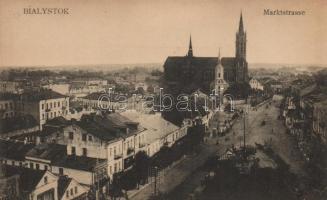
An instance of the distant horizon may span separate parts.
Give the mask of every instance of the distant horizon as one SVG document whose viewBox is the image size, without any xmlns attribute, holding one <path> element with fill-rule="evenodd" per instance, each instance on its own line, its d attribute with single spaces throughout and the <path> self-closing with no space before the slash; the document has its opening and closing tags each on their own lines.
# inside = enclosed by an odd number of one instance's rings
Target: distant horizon
<svg viewBox="0 0 327 200">
<path fill-rule="evenodd" d="M 142 63 L 118 63 L 98 64 L 72 64 L 52 65 L 37 65 L 33 66 L 29 65 L 23 66 L 24 65 L 12 66 L 0 66 L 0 70 L 2 68 L 54 68 L 59 67 L 57 68 L 67 67 L 71 68 L 78 67 L 86 69 L 88 69 L 87 67 L 97 66 L 108 67 L 113 66 L 117 67 L 114 69 L 129 67 L 152 67 L 150 66 L 136 66 L 139 65 L 161 65 L 162 68 L 164 64 L 164 62 L 160 63 L 161 62 L 144 62 Z M 281 65 L 277 67 L 327 67 L 327 64 L 311 63 L 273 63 L 265 62 L 267 63 L 261 62 L 255 62 L 253 63 L 248 63 L 250 68 L 254 66 L 252 65 Z M 260 67 L 257 66 L 253 68 L 260 68 Z M 152 66 L 155 67 L 159 67 L 157 66 Z M 266 68 L 264 66 L 262 68 Z"/>
</svg>

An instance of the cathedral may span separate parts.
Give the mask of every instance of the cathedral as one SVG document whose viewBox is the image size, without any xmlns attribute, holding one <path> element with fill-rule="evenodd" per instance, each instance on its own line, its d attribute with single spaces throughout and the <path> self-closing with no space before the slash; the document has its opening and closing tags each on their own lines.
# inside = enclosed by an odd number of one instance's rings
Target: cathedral
<svg viewBox="0 0 327 200">
<path fill-rule="evenodd" d="M 246 60 L 246 33 L 244 29 L 242 13 L 241 13 L 238 30 L 236 34 L 236 48 L 235 57 L 224 57 L 220 58 L 220 52 L 218 57 L 197 57 L 193 55 L 193 50 L 191 37 L 190 37 L 188 53 L 184 56 L 169 56 L 164 63 L 164 77 L 165 85 L 171 93 L 190 93 L 198 89 L 199 89 L 208 94 L 214 89 L 222 88 L 225 90 L 227 86 L 236 85 L 248 84 L 248 64 Z"/>
</svg>

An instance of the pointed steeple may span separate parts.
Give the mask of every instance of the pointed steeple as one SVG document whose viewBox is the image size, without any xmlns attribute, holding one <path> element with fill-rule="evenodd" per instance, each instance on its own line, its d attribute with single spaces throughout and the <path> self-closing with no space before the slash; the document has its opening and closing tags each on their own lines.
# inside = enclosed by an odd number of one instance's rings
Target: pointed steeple
<svg viewBox="0 0 327 200">
<path fill-rule="evenodd" d="M 241 11 L 239 25 L 239 32 L 244 32 L 243 22 L 242 11 Z"/>
<path fill-rule="evenodd" d="M 218 63 L 222 62 L 221 61 L 220 53 L 220 49 L 219 47 L 218 59 Z"/>
<path fill-rule="evenodd" d="M 186 54 L 190 57 L 192 57 L 193 56 L 192 43 L 191 35 L 190 34 L 189 47 L 188 54 Z"/>
</svg>

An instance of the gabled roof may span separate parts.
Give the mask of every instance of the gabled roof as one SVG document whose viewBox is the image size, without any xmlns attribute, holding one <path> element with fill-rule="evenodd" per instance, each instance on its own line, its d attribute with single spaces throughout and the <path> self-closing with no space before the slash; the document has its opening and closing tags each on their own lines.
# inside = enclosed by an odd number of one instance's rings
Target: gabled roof
<svg viewBox="0 0 327 200">
<path fill-rule="evenodd" d="M 8 165 L 4 165 L 3 168 L 6 178 L 14 175 L 19 175 L 19 184 L 20 190 L 30 192 L 34 190 L 34 189 L 40 181 L 46 171 L 37 170 L 33 170 L 29 168 L 17 167 Z"/>
<path fill-rule="evenodd" d="M 64 195 L 67 188 L 71 182 L 72 180 L 73 179 L 66 176 L 60 176 L 58 182 L 58 199 L 62 199 L 63 195 Z"/>
</svg>

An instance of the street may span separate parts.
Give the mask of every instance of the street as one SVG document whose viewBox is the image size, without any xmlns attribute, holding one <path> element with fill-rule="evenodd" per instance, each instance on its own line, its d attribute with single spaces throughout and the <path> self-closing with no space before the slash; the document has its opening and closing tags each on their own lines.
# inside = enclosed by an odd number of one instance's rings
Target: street
<svg viewBox="0 0 327 200">
<path fill-rule="evenodd" d="M 177 187 L 178 195 L 176 195 L 171 199 L 177 199 L 184 198 L 198 186 L 205 175 L 201 170 L 196 170 L 204 164 L 209 157 L 216 154 L 221 155 L 232 145 L 237 146 L 243 143 L 243 116 L 237 119 L 229 133 L 222 137 L 207 138 L 205 144 L 201 145 L 200 151 L 197 155 L 187 157 L 172 168 L 166 170 L 160 184 L 159 189 L 162 193 L 168 193 L 172 191 Z M 246 145 L 254 145 L 258 143 L 262 144 L 267 143 L 271 144 L 273 149 L 286 163 L 290 165 L 290 171 L 297 174 L 303 173 L 302 166 L 303 162 L 301 161 L 299 153 L 295 150 L 291 138 L 286 133 L 286 129 L 283 124 L 283 121 L 277 119 L 279 112 L 279 106 L 281 99 L 278 100 L 270 101 L 256 109 L 250 108 L 245 109 L 246 111 L 246 134 Z M 149 186 L 144 188 L 130 199 L 137 200 L 143 200 L 149 198 L 153 192 L 153 186 Z M 265 125 L 261 125 L 263 120 L 266 122 Z M 216 144 L 217 140 L 220 141 L 218 145 Z"/>
</svg>

